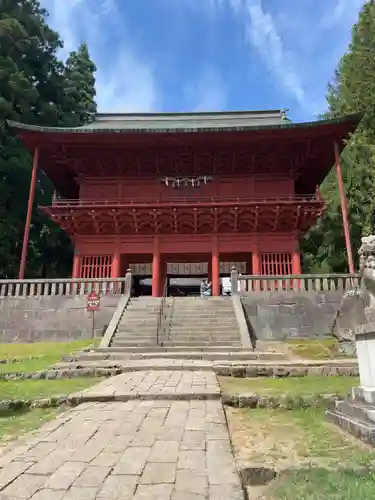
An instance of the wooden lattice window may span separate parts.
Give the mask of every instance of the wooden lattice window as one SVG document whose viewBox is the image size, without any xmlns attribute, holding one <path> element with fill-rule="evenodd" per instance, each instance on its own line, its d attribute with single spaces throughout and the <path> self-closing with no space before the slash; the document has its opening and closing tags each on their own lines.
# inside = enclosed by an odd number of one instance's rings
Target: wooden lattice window
<svg viewBox="0 0 375 500">
<path fill-rule="evenodd" d="M 289 253 L 261 253 L 261 275 L 275 275 L 279 276 L 292 274 L 292 255 Z"/>
<path fill-rule="evenodd" d="M 81 263 L 80 278 L 111 278 L 112 256 L 108 255 L 104 255 L 100 256 L 81 256 Z"/>
</svg>

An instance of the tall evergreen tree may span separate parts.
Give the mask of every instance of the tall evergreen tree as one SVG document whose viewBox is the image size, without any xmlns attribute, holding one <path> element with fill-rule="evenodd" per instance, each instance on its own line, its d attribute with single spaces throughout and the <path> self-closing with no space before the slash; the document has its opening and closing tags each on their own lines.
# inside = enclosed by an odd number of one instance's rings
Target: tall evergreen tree
<svg viewBox="0 0 375 500">
<path fill-rule="evenodd" d="M 364 117 L 357 133 L 350 139 L 342 157 L 342 168 L 350 219 L 352 244 L 354 252 L 358 249 L 361 237 L 371 231 L 372 214 L 375 207 L 375 51 L 375 1 L 371 0 L 360 11 L 358 22 L 352 27 L 352 38 L 346 53 L 342 58 L 335 73 L 333 82 L 329 85 L 327 98 L 328 104 L 327 116 L 332 118 L 350 113 L 363 112 Z M 302 249 L 305 261 L 304 270 L 347 272 L 347 261 L 340 204 L 335 170 L 333 168 L 321 188 L 322 194 L 330 204 L 328 209 L 315 228 L 308 233 L 302 242 Z"/>
<path fill-rule="evenodd" d="M 97 109 L 95 98 L 96 94 L 95 87 L 95 77 L 96 67 L 90 58 L 88 47 L 85 43 L 82 43 L 77 51 L 71 52 L 66 62 L 64 74 L 65 78 L 64 87 L 65 99 L 63 120 L 65 125 L 70 126 L 77 126 L 91 121 Z"/>
<path fill-rule="evenodd" d="M 79 115 L 85 120 L 84 111 L 85 107 L 80 100 L 74 108 L 66 91 L 67 80 L 66 76 L 67 72 L 62 61 L 57 57 L 57 50 L 63 46 L 60 36 L 47 25 L 48 12 L 39 5 L 39 0 L 0 0 L 0 278 L 15 278 L 18 272 L 29 190 L 32 160 L 31 156 L 6 127 L 6 120 L 10 119 L 27 123 L 53 126 L 65 124 L 77 110 Z M 27 271 L 28 277 L 68 276 L 71 271 L 72 252 L 70 243 L 66 235 L 53 223 L 37 210 L 37 205 L 50 205 L 52 196 L 52 185 L 43 172 L 39 171 L 30 235 Z M 88 107 L 91 113 L 92 101 Z M 93 98 L 96 93 L 91 90 Z"/>
</svg>

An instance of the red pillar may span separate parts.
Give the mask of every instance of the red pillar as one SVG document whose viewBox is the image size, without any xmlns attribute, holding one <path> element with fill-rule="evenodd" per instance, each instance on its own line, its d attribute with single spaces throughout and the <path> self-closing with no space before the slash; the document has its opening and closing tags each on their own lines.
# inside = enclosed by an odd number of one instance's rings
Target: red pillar
<svg viewBox="0 0 375 500">
<path fill-rule="evenodd" d="M 260 257 L 259 252 L 260 251 L 256 250 L 252 253 L 252 274 L 255 275 L 260 275 L 261 273 Z"/>
<path fill-rule="evenodd" d="M 153 259 L 152 266 L 152 297 L 156 297 L 160 296 L 160 289 L 159 291 L 160 285 L 161 264 L 160 255 L 159 242 L 157 238 L 155 238 L 154 243 Z"/>
<path fill-rule="evenodd" d="M 72 278 L 75 279 L 80 277 L 80 257 L 77 251 L 75 251 L 73 261 Z"/>
<path fill-rule="evenodd" d="M 33 204 L 35 195 L 35 191 L 37 176 L 38 165 L 39 155 L 39 147 L 37 146 L 34 151 L 33 165 L 32 169 L 32 173 L 30 185 L 28 204 L 27 213 L 24 232 L 22 251 L 18 277 L 20 280 L 24 279 L 25 268 L 26 266 L 27 254 L 29 239 L 30 228 L 32 213 Z"/>
<path fill-rule="evenodd" d="M 292 273 L 293 275 L 297 275 L 301 274 L 301 264 L 300 255 L 299 251 L 294 251 L 292 257 Z"/>
<path fill-rule="evenodd" d="M 111 273 L 111 278 L 119 278 L 120 276 L 120 263 L 121 259 L 119 246 L 117 244 L 112 258 Z"/>
<path fill-rule="evenodd" d="M 215 238 L 213 243 L 212 256 L 212 295 L 215 296 L 220 296 L 220 273 L 219 258 L 218 243 L 216 238 Z"/>
<path fill-rule="evenodd" d="M 335 142 L 334 145 L 335 160 L 338 185 L 343 221 L 344 232 L 347 254 L 348 261 L 348 265 L 350 274 L 354 274 L 354 266 L 351 246 L 349 225 L 347 205 L 344 186 L 342 178 L 342 173 L 340 157 L 339 148 L 337 142 Z"/>
</svg>

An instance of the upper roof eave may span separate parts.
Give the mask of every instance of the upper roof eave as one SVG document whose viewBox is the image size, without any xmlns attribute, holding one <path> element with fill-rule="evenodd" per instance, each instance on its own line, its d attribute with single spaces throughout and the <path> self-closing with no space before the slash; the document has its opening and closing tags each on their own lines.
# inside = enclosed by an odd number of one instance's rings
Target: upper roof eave
<svg viewBox="0 0 375 500">
<path fill-rule="evenodd" d="M 308 128 L 317 128 L 326 126 L 343 124 L 349 122 L 358 125 L 363 117 L 363 113 L 355 113 L 336 118 L 308 122 L 292 123 L 288 120 L 281 124 L 254 125 L 244 126 L 231 126 L 172 128 L 173 127 L 159 128 L 143 128 L 138 127 L 134 128 L 91 128 L 87 126 L 79 127 L 49 127 L 26 124 L 10 120 L 7 120 L 7 125 L 11 128 L 20 132 L 32 132 L 42 134 L 81 134 L 85 135 L 100 134 L 129 133 L 188 133 L 201 132 L 260 131 L 265 131 L 290 130 Z"/>
</svg>

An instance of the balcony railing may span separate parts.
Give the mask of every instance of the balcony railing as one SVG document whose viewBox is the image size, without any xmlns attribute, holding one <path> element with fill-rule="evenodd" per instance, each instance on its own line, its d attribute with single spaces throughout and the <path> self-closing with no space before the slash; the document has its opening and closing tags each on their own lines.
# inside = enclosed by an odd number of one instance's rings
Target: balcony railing
<svg viewBox="0 0 375 500">
<path fill-rule="evenodd" d="M 114 295 L 131 293 L 132 279 L 130 274 L 125 277 L 112 279 L 108 278 L 52 279 L 36 279 L 14 280 L 0 280 L 0 297 L 30 297 L 53 296 L 67 296 L 86 295 L 94 291 L 98 292 L 101 295 Z"/>
<path fill-rule="evenodd" d="M 299 292 L 314 292 L 339 291 L 346 291 L 354 289 L 358 289 L 361 285 L 361 276 L 358 274 L 314 274 L 288 275 L 283 276 L 277 275 L 273 276 L 253 275 L 242 275 L 232 268 L 231 277 L 231 286 L 234 293 L 246 294 L 254 292 L 284 292 L 288 291 Z"/>
<path fill-rule="evenodd" d="M 226 197 L 222 198 L 218 197 L 197 197 L 193 196 L 187 197 L 182 196 L 162 199 L 136 198 L 127 199 L 123 198 L 103 199 L 55 199 L 52 203 L 52 207 L 70 208 L 98 208 L 109 207 L 114 208 L 152 206 L 156 207 L 161 206 L 195 205 L 200 206 L 216 204 L 217 206 L 223 205 L 237 205 L 288 204 L 293 205 L 307 203 L 322 203 L 323 200 L 316 194 L 303 196 L 299 195 L 295 195 L 287 197 Z"/>
</svg>

